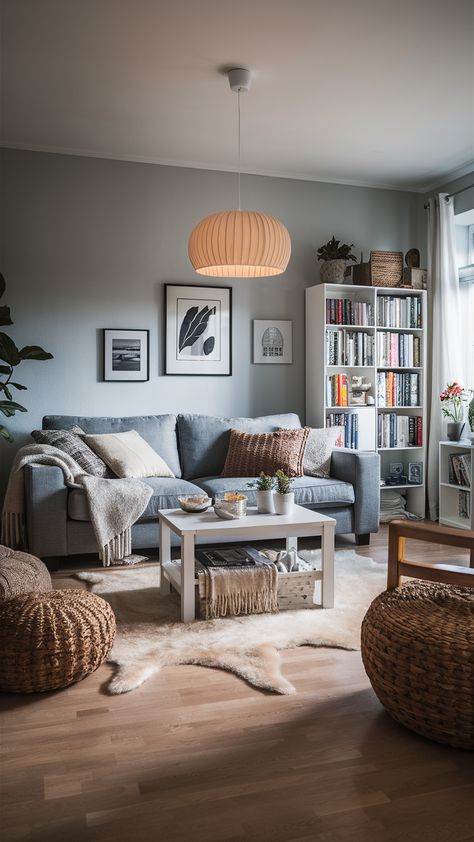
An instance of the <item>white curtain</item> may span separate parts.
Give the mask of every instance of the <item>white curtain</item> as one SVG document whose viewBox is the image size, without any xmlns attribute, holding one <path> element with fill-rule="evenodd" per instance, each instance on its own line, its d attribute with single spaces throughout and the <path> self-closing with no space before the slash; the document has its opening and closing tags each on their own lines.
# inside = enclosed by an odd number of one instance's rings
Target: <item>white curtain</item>
<svg viewBox="0 0 474 842">
<path fill-rule="evenodd" d="M 435 521 L 438 517 L 439 503 L 439 441 L 445 439 L 445 424 L 442 417 L 439 395 L 447 383 L 456 381 L 465 386 L 464 375 L 467 345 L 462 336 L 460 293 L 456 254 L 453 200 L 443 193 L 429 200 L 428 249 L 428 301 L 429 319 L 427 365 L 428 381 L 428 441 L 427 464 L 427 487 L 429 518 Z"/>
</svg>

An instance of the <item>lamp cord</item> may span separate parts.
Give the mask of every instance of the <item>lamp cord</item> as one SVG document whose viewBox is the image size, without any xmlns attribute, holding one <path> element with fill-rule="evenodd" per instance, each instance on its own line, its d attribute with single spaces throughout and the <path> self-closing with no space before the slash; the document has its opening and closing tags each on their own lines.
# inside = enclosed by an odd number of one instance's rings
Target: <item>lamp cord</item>
<svg viewBox="0 0 474 842">
<path fill-rule="evenodd" d="M 241 121 L 240 98 L 240 89 L 238 92 L 238 210 L 241 211 Z"/>
</svg>

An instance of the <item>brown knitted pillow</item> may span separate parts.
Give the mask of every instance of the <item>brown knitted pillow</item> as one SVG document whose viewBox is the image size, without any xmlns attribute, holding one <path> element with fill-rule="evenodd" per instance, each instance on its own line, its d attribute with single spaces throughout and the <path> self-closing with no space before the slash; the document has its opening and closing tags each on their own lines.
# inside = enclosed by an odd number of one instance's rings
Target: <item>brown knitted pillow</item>
<svg viewBox="0 0 474 842">
<path fill-rule="evenodd" d="M 225 464 L 221 476 L 238 477 L 243 476 L 254 477 L 263 472 L 273 476 L 277 470 L 281 469 L 290 477 L 303 476 L 303 459 L 309 428 L 299 428 L 297 429 L 283 429 L 271 432 L 261 433 L 248 433 L 231 428 L 229 447 Z"/>
</svg>

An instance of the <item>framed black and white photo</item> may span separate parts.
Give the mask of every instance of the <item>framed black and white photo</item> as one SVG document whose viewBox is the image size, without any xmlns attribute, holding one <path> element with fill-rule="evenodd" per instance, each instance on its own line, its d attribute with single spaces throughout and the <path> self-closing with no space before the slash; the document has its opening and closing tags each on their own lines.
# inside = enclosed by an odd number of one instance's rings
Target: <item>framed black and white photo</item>
<svg viewBox="0 0 474 842">
<path fill-rule="evenodd" d="M 103 329 L 103 341 L 104 381 L 130 382 L 135 381 L 149 381 L 149 331 L 144 329 Z"/>
<path fill-rule="evenodd" d="M 292 351 L 292 321 L 288 320 L 253 320 L 253 362 L 257 364 L 290 364 L 293 362 Z"/>
<path fill-rule="evenodd" d="M 423 484 L 423 463 L 419 462 L 415 463 L 409 463 L 408 468 L 408 482 L 411 484 Z"/>
<path fill-rule="evenodd" d="M 165 339 L 166 355 L 165 374 L 170 375 L 226 376 L 231 375 L 231 287 L 210 287 L 175 285 L 166 284 L 165 289 Z"/>
</svg>

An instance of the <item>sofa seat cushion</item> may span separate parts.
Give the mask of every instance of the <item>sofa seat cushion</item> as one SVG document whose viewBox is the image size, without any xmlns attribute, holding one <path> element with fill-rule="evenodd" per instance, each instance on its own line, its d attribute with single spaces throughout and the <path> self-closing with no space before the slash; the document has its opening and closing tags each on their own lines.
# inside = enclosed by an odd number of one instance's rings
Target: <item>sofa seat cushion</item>
<svg viewBox="0 0 474 842">
<path fill-rule="evenodd" d="M 153 494 L 140 520 L 156 518 L 160 509 L 179 508 L 178 496 L 196 494 L 201 493 L 201 489 L 189 482 L 178 478 L 158 477 L 149 477 L 140 481 L 152 486 Z M 69 492 L 68 503 L 68 518 L 77 521 L 90 521 L 90 517 L 85 493 L 81 490 L 73 489 Z"/>
<path fill-rule="evenodd" d="M 326 479 L 304 476 L 294 479 L 292 487 L 295 493 L 295 500 L 296 504 L 313 508 L 323 508 L 329 506 L 346 506 L 354 504 L 355 498 L 353 484 L 334 479 Z M 250 506 L 256 505 L 256 490 L 247 488 L 247 483 L 252 482 L 252 478 L 242 477 L 232 478 L 219 476 L 196 478 L 195 483 L 210 496 L 220 496 L 229 491 L 237 491 L 246 495 Z"/>
</svg>

